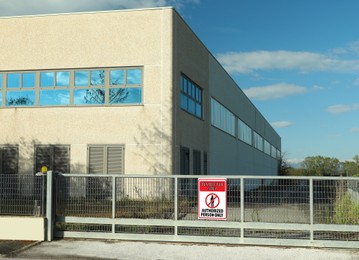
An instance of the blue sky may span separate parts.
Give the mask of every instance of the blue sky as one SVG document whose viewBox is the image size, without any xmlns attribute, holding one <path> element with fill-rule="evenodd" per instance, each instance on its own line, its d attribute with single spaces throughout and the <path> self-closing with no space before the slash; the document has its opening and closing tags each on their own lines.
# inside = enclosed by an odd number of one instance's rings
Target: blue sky
<svg viewBox="0 0 359 260">
<path fill-rule="evenodd" d="M 0 0 L 0 16 L 105 10 L 154 7 L 174 5 L 193 30 L 213 54 L 218 59 L 282 138 L 282 151 L 289 162 L 299 162 L 308 156 L 320 155 L 337 158 L 341 160 L 350 160 L 359 153 L 359 29 L 359 0 L 292 0 L 181 0 L 75 0 L 18 0 L 14 1 Z"/>
</svg>

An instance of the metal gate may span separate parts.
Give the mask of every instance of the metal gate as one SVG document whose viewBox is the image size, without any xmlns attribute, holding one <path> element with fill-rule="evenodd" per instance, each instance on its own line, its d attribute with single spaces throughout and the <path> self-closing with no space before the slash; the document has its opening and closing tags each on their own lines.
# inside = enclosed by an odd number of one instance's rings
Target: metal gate
<svg viewBox="0 0 359 260">
<path fill-rule="evenodd" d="M 227 219 L 223 221 L 203 220 L 198 218 L 198 201 L 197 180 L 204 176 L 160 176 L 146 175 L 142 176 L 116 175 L 96 175 L 58 174 L 55 183 L 55 237 L 62 237 L 163 241 L 241 244 L 359 248 L 359 178 L 337 178 L 297 177 L 285 178 L 281 177 L 225 176 L 209 176 L 213 178 L 227 178 Z"/>
</svg>

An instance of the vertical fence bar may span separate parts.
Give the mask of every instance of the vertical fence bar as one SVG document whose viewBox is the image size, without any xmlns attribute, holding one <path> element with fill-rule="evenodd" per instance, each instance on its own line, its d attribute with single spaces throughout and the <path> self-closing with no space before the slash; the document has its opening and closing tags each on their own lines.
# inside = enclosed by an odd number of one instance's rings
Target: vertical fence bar
<svg viewBox="0 0 359 260">
<path fill-rule="evenodd" d="M 174 178 L 174 222 L 175 220 L 174 235 L 177 236 L 178 234 L 178 178 L 176 175 Z"/>
<path fill-rule="evenodd" d="M 314 197 L 313 182 L 313 178 L 309 178 L 309 189 L 310 195 L 309 193 L 310 207 L 310 241 L 313 242 L 314 242 L 314 225 L 313 227 L 314 221 Z"/>
<path fill-rule="evenodd" d="M 52 171 L 48 171 L 47 174 L 47 185 L 46 204 L 46 218 L 47 222 L 46 226 L 47 230 L 46 231 L 47 237 L 47 241 L 52 241 L 53 239 L 54 228 L 53 213 L 53 173 Z"/>
<path fill-rule="evenodd" d="M 242 244 L 244 241 L 244 179 L 242 176 L 240 179 L 240 207 L 241 229 L 241 236 L 240 238 Z"/>
<path fill-rule="evenodd" d="M 116 177 L 114 176 L 112 176 L 112 219 L 115 219 L 116 217 Z M 112 233 L 115 233 L 115 225 L 113 222 L 112 227 Z"/>
</svg>

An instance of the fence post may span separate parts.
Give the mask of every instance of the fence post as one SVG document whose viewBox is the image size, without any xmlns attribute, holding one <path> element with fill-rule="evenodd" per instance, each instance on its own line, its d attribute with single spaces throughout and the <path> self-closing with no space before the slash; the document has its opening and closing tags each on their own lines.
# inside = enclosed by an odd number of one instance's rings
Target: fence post
<svg viewBox="0 0 359 260">
<path fill-rule="evenodd" d="M 112 219 L 115 219 L 116 217 L 116 176 L 112 176 Z M 116 224 L 112 223 L 112 232 L 114 235 L 115 231 L 115 225 Z"/>
<path fill-rule="evenodd" d="M 178 177 L 176 176 L 174 176 L 174 218 L 175 224 L 174 235 L 177 236 L 178 234 Z"/>
<path fill-rule="evenodd" d="M 241 229 L 241 243 L 245 242 L 244 241 L 244 198 L 245 194 L 244 189 L 244 178 L 242 177 L 240 177 L 240 207 Z"/>
<path fill-rule="evenodd" d="M 310 241 L 313 242 L 314 242 L 314 225 L 313 227 L 314 221 L 314 195 L 313 182 L 313 178 L 310 177 L 309 182 L 309 187 L 310 195 L 309 193 L 310 205 Z"/>
<path fill-rule="evenodd" d="M 52 171 L 48 171 L 47 174 L 47 185 L 46 204 L 46 235 L 47 241 L 52 241 L 53 239 L 54 222 L 53 219 L 53 173 Z"/>
</svg>

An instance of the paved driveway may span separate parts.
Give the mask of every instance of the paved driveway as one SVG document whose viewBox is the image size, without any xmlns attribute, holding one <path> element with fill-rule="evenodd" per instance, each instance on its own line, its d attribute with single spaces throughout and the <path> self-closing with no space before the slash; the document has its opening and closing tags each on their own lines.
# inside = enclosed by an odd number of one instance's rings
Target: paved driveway
<svg viewBox="0 0 359 260">
<path fill-rule="evenodd" d="M 16 258 L 27 259 L 120 259 L 136 260 L 167 259 L 175 260 L 184 259 L 195 260 L 202 259 L 211 260 L 240 259 L 249 259 L 284 260 L 293 259 L 314 260 L 318 259 L 323 260 L 359 260 L 359 250 L 327 249 L 295 248 L 273 247 L 247 246 L 237 246 L 200 244 L 168 243 L 125 241 L 73 240 L 66 239 L 50 242 L 44 242 L 36 246 L 30 248 L 17 255 Z"/>
</svg>

